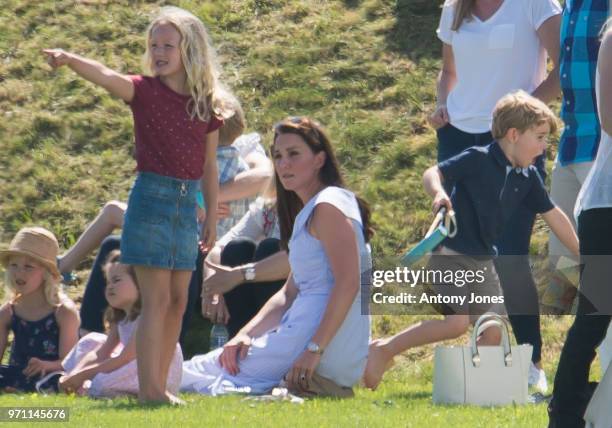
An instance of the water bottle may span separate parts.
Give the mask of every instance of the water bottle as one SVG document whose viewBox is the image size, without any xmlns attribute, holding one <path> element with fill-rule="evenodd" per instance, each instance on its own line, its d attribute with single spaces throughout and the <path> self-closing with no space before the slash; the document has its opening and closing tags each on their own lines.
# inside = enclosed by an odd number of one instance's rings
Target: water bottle
<svg viewBox="0 0 612 428">
<path fill-rule="evenodd" d="M 229 338 L 229 334 L 227 329 L 225 325 L 220 323 L 213 324 L 210 334 L 209 351 L 222 347 L 226 344 Z"/>
</svg>

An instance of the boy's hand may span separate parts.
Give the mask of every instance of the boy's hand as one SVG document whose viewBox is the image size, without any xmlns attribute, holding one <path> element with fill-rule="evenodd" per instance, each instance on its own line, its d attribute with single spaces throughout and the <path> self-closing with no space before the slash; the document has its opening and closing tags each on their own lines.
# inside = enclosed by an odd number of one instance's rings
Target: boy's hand
<svg viewBox="0 0 612 428">
<path fill-rule="evenodd" d="M 436 110 L 429 116 L 428 120 L 431 126 L 437 130 L 445 125 L 449 122 L 449 118 L 447 109 L 445 105 L 440 105 L 442 106 L 437 106 Z"/>
<path fill-rule="evenodd" d="M 72 57 L 69 53 L 61 49 L 43 49 L 43 53 L 47 55 L 47 61 L 49 65 L 55 69 L 61 66 L 69 64 Z"/>
<path fill-rule="evenodd" d="M 442 191 L 438 192 L 434 198 L 432 208 L 434 215 L 438 213 L 438 212 L 442 207 L 446 207 L 448 213 L 454 210 L 453 209 L 451 201 L 446 192 Z"/>
</svg>

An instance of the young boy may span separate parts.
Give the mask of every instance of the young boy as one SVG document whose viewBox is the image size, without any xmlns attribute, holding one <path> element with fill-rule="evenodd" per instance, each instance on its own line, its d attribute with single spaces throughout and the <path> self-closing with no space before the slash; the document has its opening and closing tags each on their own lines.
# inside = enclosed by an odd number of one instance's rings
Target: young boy
<svg viewBox="0 0 612 428">
<path fill-rule="evenodd" d="M 376 340 L 371 344 L 364 378 L 365 386 L 375 389 L 393 357 L 409 348 L 461 336 L 478 317 L 488 311 L 503 312 L 503 307 L 496 308 L 493 302 L 502 303 L 503 299 L 493 260 L 497 253 L 494 243 L 502 233 L 505 223 L 522 202 L 541 214 L 553 232 L 572 253 L 578 255 L 578 239 L 568 218 L 549 198 L 542 180 L 533 164 L 534 160 L 545 151 L 548 134 L 556 132 L 556 117 L 545 104 L 522 91 L 505 95 L 497 104 L 493 113 L 492 134 L 496 141 L 487 146 L 469 148 L 458 155 L 428 169 L 424 174 L 424 188 L 433 198 L 433 212 L 443 207 L 456 211 L 457 233 L 453 238 L 447 238 L 429 260 L 427 271 L 480 272 L 482 281 L 476 280 L 464 286 L 443 280 L 441 284 L 432 284 L 434 291 L 445 296 L 465 297 L 443 306 L 444 319 L 428 320 L 409 328 L 390 338 Z M 481 345 L 499 344 L 498 329 L 487 329 L 478 340 Z M 443 186 L 445 180 L 456 182 L 450 198 Z"/>
<path fill-rule="evenodd" d="M 232 145 L 236 139 L 242 135 L 246 126 L 245 121 L 244 113 L 240 104 L 235 98 L 228 96 L 226 103 L 234 111 L 234 115 L 224 120 L 224 124 L 219 130 L 219 141 L 217 149 L 217 161 L 219 177 L 219 184 L 221 185 L 233 179 L 236 175 L 249 169 L 248 165 L 241 157 L 238 148 Z M 238 222 L 248 210 L 249 206 L 254 200 L 253 198 L 245 198 L 229 202 L 229 212 L 227 217 L 219 217 L 217 224 L 217 237 L 222 237 L 230 230 L 232 226 Z"/>
</svg>

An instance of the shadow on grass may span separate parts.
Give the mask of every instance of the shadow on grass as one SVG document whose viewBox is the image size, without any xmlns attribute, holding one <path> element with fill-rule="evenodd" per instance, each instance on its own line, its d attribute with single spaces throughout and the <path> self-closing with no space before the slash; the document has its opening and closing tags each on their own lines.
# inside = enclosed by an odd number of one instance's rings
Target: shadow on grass
<svg viewBox="0 0 612 428">
<path fill-rule="evenodd" d="M 175 406 L 165 403 L 141 403 L 135 398 L 130 398 L 122 397 L 117 399 L 118 401 L 111 399 L 99 399 L 93 400 L 95 404 L 88 406 L 89 409 L 94 410 L 106 410 L 110 409 L 119 411 L 132 412 L 150 411 L 151 410 L 180 409 L 185 406 Z"/>
<path fill-rule="evenodd" d="M 412 391 L 410 392 L 403 392 L 393 393 L 385 396 L 385 401 L 394 400 L 404 400 L 427 399 L 431 399 L 433 393 L 426 391 Z"/>
</svg>

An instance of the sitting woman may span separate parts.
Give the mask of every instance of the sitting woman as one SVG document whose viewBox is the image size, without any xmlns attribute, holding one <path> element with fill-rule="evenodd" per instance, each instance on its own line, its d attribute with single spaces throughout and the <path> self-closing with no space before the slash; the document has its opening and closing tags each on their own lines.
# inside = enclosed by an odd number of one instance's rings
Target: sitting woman
<svg viewBox="0 0 612 428">
<path fill-rule="evenodd" d="M 204 265 L 204 290 L 201 294 L 202 302 L 202 315 L 215 323 L 227 324 L 230 337 L 234 337 L 243 326 L 255 316 L 267 301 L 284 285 L 290 271 L 287 251 L 280 249 L 280 233 L 275 204 L 276 204 L 273 181 L 266 192 L 251 205 L 249 210 L 239 222 L 218 241 L 206 258 Z"/>
<path fill-rule="evenodd" d="M 184 363 L 181 390 L 213 395 L 238 391 L 256 394 L 268 392 L 285 378 L 291 390 L 297 393 L 346 396 L 352 393 L 351 387 L 359 381 L 367 359 L 370 317 L 363 314 L 360 289 L 362 278 L 371 273 L 371 257 L 368 242 L 372 233 L 369 222 L 369 211 L 365 203 L 344 187 L 338 164 L 327 136 L 319 124 L 306 118 L 290 118 L 276 125 L 272 151 L 275 169 L 278 211 L 282 246 L 289 249 L 290 276 L 284 285 L 240 332 L 222 348 L 196 357 Z"/>
</svg>

